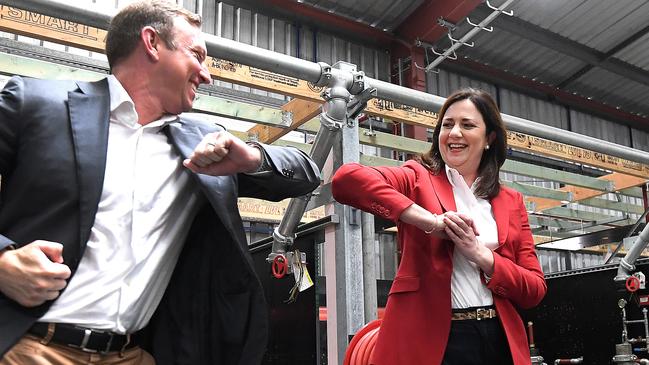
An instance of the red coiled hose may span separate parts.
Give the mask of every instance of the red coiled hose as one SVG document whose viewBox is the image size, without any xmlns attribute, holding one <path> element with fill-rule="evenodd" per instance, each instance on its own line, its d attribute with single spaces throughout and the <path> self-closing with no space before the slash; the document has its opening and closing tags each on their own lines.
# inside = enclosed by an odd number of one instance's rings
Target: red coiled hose
<svg viewBox="0 0 649 365">
<path fill-rule="evenodd" d="M 345 357 L 343 365 L 368 365 L 369 361 L 374 349 L 380 328 L 381 320 L 377 319 L 367 324 L 363 327 L 355 334 L 346 351 Z"/>
</svg>

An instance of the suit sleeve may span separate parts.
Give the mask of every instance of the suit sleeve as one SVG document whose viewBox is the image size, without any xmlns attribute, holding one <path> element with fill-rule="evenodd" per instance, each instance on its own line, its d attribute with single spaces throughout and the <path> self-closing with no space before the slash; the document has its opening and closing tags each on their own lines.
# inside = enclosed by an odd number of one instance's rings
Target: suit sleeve
<svg viewBox="0 0 649 365">
<path fill-rule="evenodd" d="M 494 251 L 494 272 L 486 286 L 498 295 L 505 297 L 521 308 L 529 308 L 538 305 L 543 298 L 547 290 L 545 279 L 538 260 L 526 210 L 523 201 L 522 195 L 517 193 L 518 209 L 521 224 L 518 242 L 513 242 L 515 258 L 513 261 Z"/>
<path fill-rule="evenodd" d="M 370 167 L 355 163 L 348 163 L 338 169 L 332 179 L 332 194 L 336 201 L 391 220 L 397 222 L 403 211 L 414 203 L 408 196 L 414 183 L 417 179 L 416 172 L 406 164 L 402 167 Z"/>
<path fill-rule="evenodd" d="M 20 129 L 20 114 L 22 110 L 23 90 L 23 82 L 21 77 L 13 77 L 7 83 L 0 93 L 0 176 L 5 177 L 11 174 L 14 165 Z M 0 250 L 15 243 L 0 232 Z M 2 185 L 0 180 L 0 189 L 2 189 Z"/>
<path fill-rule="evenodd" d="M 286 198 L 302 196 L 311 192 L 320 185 L 320 171 L 316 164 L 308 155 L 296 148 L 290 147 L 275 146 L 258 143 L 264 154 L 264 158 L 271 168 L 268 172 L 249 174 L 239 174 L 239 196 L 257 198 L 274 201 L 278 201 Z"/>
</svg>

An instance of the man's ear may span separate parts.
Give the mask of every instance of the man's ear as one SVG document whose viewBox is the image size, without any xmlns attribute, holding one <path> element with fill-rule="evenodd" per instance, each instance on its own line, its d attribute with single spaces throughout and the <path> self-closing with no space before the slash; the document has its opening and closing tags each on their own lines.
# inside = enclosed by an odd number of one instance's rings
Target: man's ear
<svg viewBox="0 0 649 365">
<path fill-rule="evenodd" d="M 150 59 L 154 62 L 159 59 L 159 55 L 158 50 L 160 46 L 161 39 L 158 33 L 152 26 L 147 26 L 141 29 L 140 37 L 144 47 L 145 52 Z"/>
</svg>

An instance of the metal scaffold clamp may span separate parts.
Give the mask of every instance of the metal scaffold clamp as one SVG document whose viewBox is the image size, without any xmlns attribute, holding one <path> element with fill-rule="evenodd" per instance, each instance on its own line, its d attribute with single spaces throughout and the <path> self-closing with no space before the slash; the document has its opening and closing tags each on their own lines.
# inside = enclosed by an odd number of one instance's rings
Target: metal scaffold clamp
<svg viewBox="0 0 649 365">
<path fill-rule="evenodd" d="M 350 101 L 348 105 L 348 113 L 347 111 L 348 119 L 348 124 L 353 122 L 364 109 L 366 108 L 368 101 L 377 96 L 377 92 L 376 88 L 366 88 L 358 94 L 353 96 Z"/>
</svg>

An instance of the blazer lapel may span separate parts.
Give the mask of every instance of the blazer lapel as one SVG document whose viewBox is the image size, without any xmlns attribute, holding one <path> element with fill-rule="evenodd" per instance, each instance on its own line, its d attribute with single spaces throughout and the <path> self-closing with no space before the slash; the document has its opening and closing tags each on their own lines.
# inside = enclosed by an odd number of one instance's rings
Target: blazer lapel
<svg viewBox="0 0 649 365">
<path fill-rule="evenodd" d="M 235 204 L 229 204 L 237 194 L 236 187 L 231 176 L 212 176 L 201 174 L 194 174 L 202 186 L 203 191 L 214 210 L 219 217 L 221 221 L 234 237 L 238 237 L 237 232 L 234 228 L 232 221 L 232 217 L 239 217 L 238 210 L 235 199 Z M 197 127 L 181 120 L 170 124 L 165 128 L 165 132 L 171 141 L 183 158 L 188 158 L 205 134 Z"/>
<path fill-rule="evenodd" d="M 509 222 L 509 205 L 507 199 L 505 199 L 505 195 L 501 189 L 497 196 L 492 199 L 491 202 L 492 209 L 494 216 L 495 221 L 497 226 L 499 247 L 504 244 L 508 234 Z"/>
<path fill-rule="evenodd" d="M 437 175 L 429 174 L 434 191 L 444 210 L 445 211 L 457 211 L 453 193 L 452 187 L 449 181 L 444 170 Z"/>
<path fill-rule="evenodd" d="M 103 186 L 106 161 L 110 107 L 110 101 L 107 81 L 104 79 L 94 83 L 78 82 L 79 90 L 68 92 L 69 114 L 77 166 L 77 176 L 79 184 L 80 214 L 80 243 L 82 252 L 88 239 L 97 210 Z"/>
</svg>

